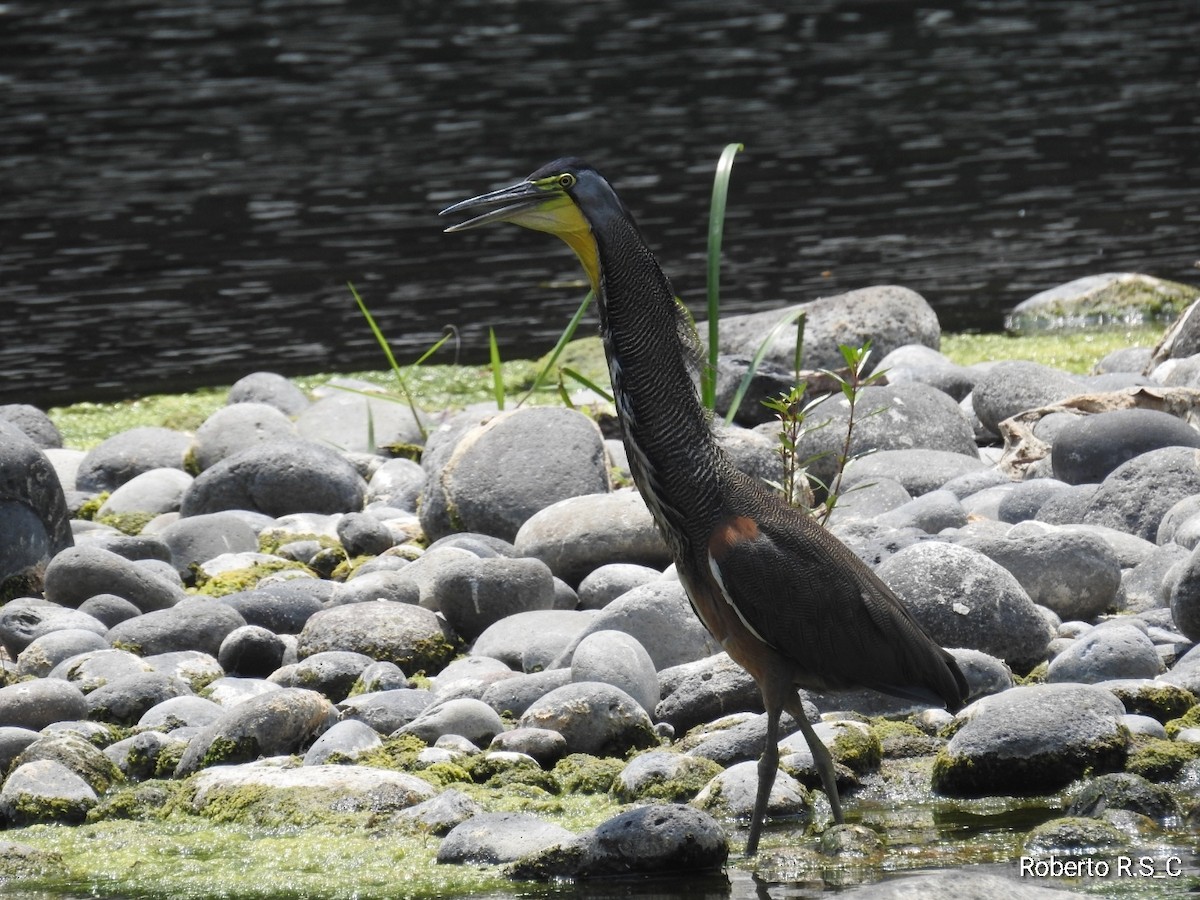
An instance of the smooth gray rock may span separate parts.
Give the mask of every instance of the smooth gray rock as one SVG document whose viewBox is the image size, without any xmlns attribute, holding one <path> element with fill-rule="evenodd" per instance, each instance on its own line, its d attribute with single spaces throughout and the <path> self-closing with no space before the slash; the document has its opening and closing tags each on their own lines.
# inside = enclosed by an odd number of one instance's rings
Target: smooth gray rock
<svg viewBox="0 0 1200 900">
<path fill-rule="evenodd" d="M 881 564 L 876 572 L 897 594 L 934 640 L 943 646 L 977 649 L 1005 660 L 1014 670 L 1024 673 L 1043 660 L 1052 634 L 1050 627 L 1012 574 L 982 554 L 968 548 L 943 542 L 930 541 L 905 548 Z"/>
<path fill-rule="evenodd" d="M 384 524 L 373 516 L 365 513 L 352 512 L 340 517 L 336 526 L 338 538 L 346 551 L 351 557 L 362 556 L 377 556 L 393 546 L 394 540 L 390 532 Z"/>
<path fill-rule="evenodd" d="M 346 451 L 376 454 L 378 447 L 397 446 L 420 446 L 424 441 L 417 419 L 408 405 L 383 396 L 367 396 L 358 391 L 382 392 L 378 386 L 360 382 L 346 382 L 347 391 L 339 389 L 339 381 L 330 382 L 328 393 L 303 409 L 296 418 L 296 426 L 300 434 L 308 440 Z"/>
<path fill-rule="evenodd" d="M 118 649 L 99 649 L 68 658 L 54 667 L 49 674 L 50 678 L 66 680 L 75 685 L 84 695 L 110 682 L 131 674 L 153 671 L 152 667 L 140 657 L 127 651 Z"/>
<path fill-rule="evenodd" d="M 251 590 L 227 595 L 216 599 L 231 607 L 242 616 L 247 624 L 259 626 L 277 634 L 299 634 L 313 614 L 325 609 L 336 588 L 335 583 L 317 579 L 295 579 L 266 585 L 261 584 Z"/>
<path fill-rule="evenodd" d="M 485 746 L 506 727 L 494 709 L 482 701 L 468 698 L 459 698 L 440 703 L 425 710 L 416 718 L 399 729 L 399 733 L 415 735 L 430 745 L 445 734 L 460 735 L 478 746 Z"/>
<path fill-rule="evenodd" d="M 954 494 L 948 491 L 940 489 L 928 492 L 876 517 L 877 523 L 894 528 L 915 528 L 929 534 L 937 534 L 948 528 L 958 528 L 967 524 L 968 516 L 962 504 Z"/>
<path fill-rule="evenodd" d="M 243 625 L 225 635 L 218 650 L 217 658 L 223 670 L 229 674 L 247 677 L 266 677 L 282 665 L 286 647 L 284 641 L 270 630 L 254 625 Z"/>
<path fill-rule="evenodd" d="M 377 661 L 368 666 L 360 675 L 352 691 L 352 695 L 399 689 L 408 687 L 408 678 L 401 669 L 393 663 Z"/>
<path fill-rule="evenodd" d="M 629 563 L 613 563 L 598 567 L 590 573 L 580 582 L 578 590 L 578 601 L 580 609 L 601 609 L 610 602 L 633 588 L 659 579 L 662 573 L 657 569 L 646 566 Z"/>
<path fill-rule="evenodd" d="M 457 652 L 459 640 L 447 623 L 432 612 L 415 605 L 382 600 L 329 608 L 310 616 L 299 636 L 298 651 L 301 658 L 326 650 L 344 650 L 363 653 L 375 660 L 392 662 L 408 673 L 422 670 L 431 675 L 440 671 Z"/>
<path fill-rule="evenodd" d="M 685 780 L 710 777 L 713 766 L 711 762 L 700 758 L 666 750 L 651 750 L 636 756 L 627 763 L 613 783 L 611 793 L 623 802 L 635 802 L 650 796 L 661 795 L 661 791 L 673 783 L 678 784 Z"/>
<path fill-rule="evenodd" d="M 759 363 L 749 381 L 733 418 L 734 424 L 747 428 L 774 421 L 776 414 L 762 402 L 789 392 L 796 382 L 794 369 L 763 358 Z M 714 412 L 724 420 L 728 413 L 751 365 L 753 354 L 718 354 L 716 369 L 716 387 Z M 813 398 L 806 391 L 804 403 Z"/>
<path fill-rule="evenodd" d="M 216 411 L 197 429 L 190 453 L 197 469 L 201 471 L 207 470 L 220 461 L 236 453 L 263 443 L 296 437 L 299 431 L 286 414 L 273 405 L 257 402 L 245 401 L 232 403 Z"/>
<path fill-rule="evenodd" d="M 878 285 L 855 290 L 805 303 L 769 311 L 721 318 L 720 349 L 722 353 L 754 356 L 766 334 L 797 306 L 805 311 L 804 362 L 808 367 L 836 369 L 846 365 L 838 345 L 862 346 L 867 339 L 871 341 L 874 354 L 884 356 L 900 346 L 920 344 L 936 349 L 940 342 L 940 328 L 936 315 L 924 298 L 908 288 L 890 285 Z M 795 328 L 784 328 L 768 348 L 765 358 L 786 367 L 792 366 L 795 352 Z M 706 322 L 697 322 L 698 333 L 706 335 Z"/>
<path fill-rule="evenodd" d="M 18 655 L 16 672 L 19 677 L 45 677 L 60 663 L 69 658 L 91 651 L 105 649 L 109 646 L 107 640 L 95 631 L 84 629 L 65 629 L 47 633 L 35 639 Z"/>
<path fill-rule="evenodd" d="M 42 450 L 62 448 L 62 437 L 56 425 L 43 410 L 28 404 L 2 404 L 0 408 L 0 421 L 13 425 Z"/>
<path fill-rule="evenodd" d="M 225 675 L 214 655 L 198 650 L 189 650 L 172 651 L 144 656 L 143 661 L 153 671 L 179 678 L 190 686 L 194 692 L 201 690 Z"/>
<path fill-rule="evenodd" d="M 932 449 L 901 449 L 897 450 L 883 450 L 851 461 L 846 467 L 843 478 L 843 487 L 847 489 L 882 478 L 889 478 L 898 482 L 914 497 L 936 490 L 951 479 L 986 469 L 987 465 L 976 455 Z"/>
<path fill-rule="evenodd" d="M 557 731 L 542 728 L 518 727 L 495 735 L 488 746 L 488 751 L 515 752 L 529 756 L 544 768 L 552 768 L 556 762 L 567 754 L 568 750 L 566 739 Z"/>
<path fill-rule="evenodd" d="M 551 691 L 570 683 L 571 673 L 569 669 L 563 668 L 524 674 L 494 682 L 485 689 L 479 698 L 502 715 L 520 716 L 531 706 Z"/>
<path fill-rule="evenodd" d="M 228 456 L 198 476 L 184 496 L 180 512 L 184 517 L 227 510 L 251 510 L 275 517 L 304 512 L 332 514 L 362 510 L 366 492 L 366 483 L 344 456 L 323 444 L 301 440 L 286 440 L 258 445 Z"/>
<path fill-rule="evenodd" d="M 144 729 L 156 729 L 169 732 L 178 729 L 200 729 L 213 723 L 225 714 L 226 709 L 212 700 L 188 694 L 164 700 L 147 710 L 137 722 L 138 727 Z"/>
<path fill-rule="evenodd" d="M 193 481 L 192 476 L 177 468 L 168 468 L 154 469 L 140 473 L 114 490 L 97 511 L 97 517 L 133 513 L 149 513 L 158 514 L 178 511 L 183 494 Z"/>
<path fill-rule="evenodd" d="M 661 570 L 671 563 L 670 553 L 640 495 L 635 490 L 626 489 L 607 494 L 595 494 L 570 498 L 543 509 L 529 518 L 517 533 L 514 542 L 518 555 L 539 558 L 547 564 L 555 575 L 575 586 L 589 573 L 603 564 L 622 562 L 643 565 Z"/>
<path fill-rule="evenodd" d="M 888 383 L 893 384 L 912 382 L 923 383 L 944 392 L 957 402 L 961 401 L 971 392 L 979 375 L 978 371 L 953 363 L 939 351 L 921 344 L 909 344 L 894 349 L 878 361 L 876 368 L 887 373 Z"/>
<path fill-rule="evenodd" d="M 990 367 L 980 375 L 972 394 L 974 411 L 983 425 L 993 432 L 998 432 L 999 422 L 1021 412 L 1049 405 L 1088 391 L 1087 385 L 1082 379 L 1057 369 L 1037 363 L 1025 361 L 1002 361 Z"/>
<path fill-rule="evenodd" d="M 472 647 L 473 655 L 490 657 L 500 660 L 515 671 L 531 671 L 546 668 L 570 646 L 574 643 L 595 617 L 595 612 L 570 610 L 542 610 L 514 614 L 496 622 L 485 630 L 475 641 Z M 525 664 L 528 659 L 529 669 Z"/>
<path fill-rule="evenodd" d="M 763 712 L 763 702 L 757 685 L 749 674 L 726 654 L 722 652 L 697 661 L 663 669 L 658 674 L 661 700 L 653 712 L 654 720 L 668 723 L 680 734 L 702 723 L 712 721 L 734 712 Z"/>
<path fill-rule="evenodd" d="M 176 770 L 176 776 L 183 777 L 208 766 L 248 762 L 257 758 L 293 754 L 336 721 L 336 711 L 327 698 L 317 692 L 296 688 L 281 688 L 241 702 L 191 740 Z"/>
<path fill-rule="evenodd" d="M 0 419 L 0 533 L 5 537 L 0 543 L 0 603 L 35 585 L 34 573 L 49 560 L 73 543 L 69 512 L 58 474 L 38 445 L 14 424 Z"/>
<path fill-rule="evenodd" d="M 1164 545 L 1174 542 L 1176 532 L 1182 525 L 1200 514 L 1200 494 L 1194 494 L 1182 498 L 1169 508 L 1160 521 L 1155 540 L 1158 545 Z"/>
<path fill-rule="evenodd" d="M 862 388 L 856 405 L 854 427 L 850 447 L 851 457 L 882 450 L 926 449 L 963 455 L 977 460 L 978 454 L 971 425 L 952 398 L 937 389 L 924 384 L 910 382 Z M 807 428 L 796 445 L 799 459 L 811 459 L 807 470 L 824 484 L 831 484 L 836 474 L 837 458 L 843 451 L 850 411 L 849 400 L 838 392 L 810 412 L 805 421 Z M 772 429 L 770 435 L 777 435 L 777 428 L 768 424 L 761 429 Z"/>
<path fill-rule="evenodd" d="M 103 794 L 122 779 L 117 768 L 94 743 L 111 737 L 111 730 L 100 724 L 91 722 L 71 722 L 47 726 L 37 741 L 30 744 L 13 762 L 14 769 L 26 763 L 42 760 L 52 760 L 62 764 L 85 781 L 98 794 Z"/>
<path fill-rule="evenodd" d="M 980 552 L 999 564 L 1012 574 L 1034 603 L 1051 609 L 1063 619 L 1089 621 L 1113 607 L 1121 581 L 1121 564 L 1112 548 L 1100 537 L 1084 532 L 1055 530 L 999 539 L 975 539 L 966 541 L 964 545 Z"/>
<path fill-rule="evenodd" d="M 219 512 L 182 518 L 162 528 L 157 535 L 169 549 L 172 563 L 181 574 L 187 574 L 191 567 L 227 553 L 256 552 L 259 548 L 258 535 L 242 518 L 228 512 Z"/>
<path fill-rule="evenodd" d="M 446 789 L 434 797 L 402 811 L 397 816 L 399 821 L 412 824 L 424 831 L 436 835 L 444 836 L 458 825 L 484 812 L 483 807 L 463 793 L 453 789 Z"/>
<path fill-rule="evenodd" d="M 111 594 L 98 594 L 89 598 L 79 605 L 78 612 L 88 615 L 96 619 L 109 628 L 122 621 L 141 615 L 142 611 L 135 605 L 124 598 Z"/>
<path fill-rule="evenodd" d="M 1163 671 L 1162 663 L 1153 644 L 1143 631 L 1131 625 L 1095 628 L 1078 638 L 1050 662 L 1046 678 L 1049 683 L 1065 682 L 1092 684 L 1115 679 L 1154 678 Z"/>
<path fill-rule="evenodd" d="M 882 478 L 874 481 L 858 484 L 854 489 L 840 495 L 828 521 L 831 525 L 843 523 L 849 520 L 861 520 L 874 521 L 876 517 L 902 506 L 913 499 L 906 488 L 893 478 Z"/>
<path fill-rule="evenodd" d="M 411 565 L 403 565 L 394 569 L 367 570 L 368 563 L 354 572 L 353 577 L 342 583 L 336 583 L 329 599 L 329 605 L 345 605 L 380 600 L 417 605 L 421 596 L 421 587 L 408 570 Z"/>
<path fill-rule="evenodd" d="M 493 624 L 513 614 L 554 608 L 555 588 L 550 568 L 538 558 L 497 558 L 484 559 L 465 557 L 450 560 L 431 577 L 426 590 L 421 591 L 421 605 L 442 613 L 455 631 L 469 641 L 477 637 Z"/>
<path fill-rule="evenodd" d="M 268 680 L 283 687 L 301 687 L 320 692 L 336 704 L 347 697 L 364 670 L 375 662 L 371 657 L 359 652 L 333 650 L 317 652 L 306 656 L 297 662 L 282 667 L 269 675 Z"/>
<path fill-rule="evenodd" d="M 0 726 L 10 726 L 39 731 L 52 723 L 87 718 L 87 702 L 82 692 L 73 684 L 53 678 L 46 678 L 16 683 L 0 688 Z"/>
<path fill-rule="evenodd" d="M 580 412 L 564 408 L 534 407 L 499 413 L 463 434 L 444 464 L 430 475 L 420 513 L 424 532 L 435 539 L 453 531 L 477 531 L 512 541 L 523 524 L 535 513 L 569 497 L 606 492 L 610 489 L 602 436 L 594 422 Z"/>
<path fill-rule="evenodd" d="M 575 682 L 553 690 L 531 705 L 520 717 L 520 726 L 544 728 L 560 732 L 566 740 L 569 752 L 597 755 L 623 755 L 630 750 L 651 746 L 657 741 L 649 716 L 636 701 L 625 692 L 611 685 L 595 682 Z"/>
<path fill-rule="evenodd" d="M 672 804 L 655 804 L 626 811 L 569 841 L 526 856 L 509 870 L 512 877 L 541 877 L 593 878 L 612 876 L 660 876 L 670 873 L 714 873 L 723 870 L 728 854 L 727 837 L 718 822 L 705 812 L 685 806 Z"/>
<path fill-rule="evenodd" d="M 344 717 L 361 721 L 380 734 L 389 735 L 397 731 L 420 715 L 433 702 L 432 693 L 425 689 L 397 688 L 351 696 L 340 702 L 338 707 Z"/>
<path fill-rule="evenodd" d="M 215 657 L 225 636 L 235 629 L 247 623 L 231 606 L 204 597 L 195 597 L 183 600 L 171 608 L 159 610 L 119 623 L 107 632 L 112 646 L 131 650 L 143 656 L 179 651 L 197 650 Z"/>
<path fill-rule="evenodd" d="M 144 612 L 168 609 L 188 596 L 178 582 L 163 577 L 146 566 L 136 563 L 108 550 L 93 546 L 77 546 L 62 550 L 50 563 L 45 572 L 44 593 L 47 600 L 69 607 L 77 607 L 87 599 L 98 594 L 114 594 L 130 601 Z"/>
<path fill-rule="evenodd" d="M 1049 524 L 1064 525 L 1073 524 L 1082 521 L 1088 505 L 1099 490 L 1099 484 L 1074 485 L 1068 490 L 1060 491 L 1043 502 L 1034 519 Z"/>
<path fill-rule="evenodd" d="M 596 632 L 611 630 L 624 632 L 632 636 L 645 648 L 657 670 L 704 658 L 720 651 L 720 647 L 696 617 L 682 585 L 675 581 L 658 581 L 633 589 L 595 613 L 579 634 L 577 640 L 560 655 L 555 665 L 566 665 L 579 641 Z"/>
<path fill-rule="evenodd" d="M 191 439 L 182 433 L 159 427 L 137 427 L 110 437 L 88 452 L 80 464 L 76 474 L 76 486 L 78 490 L 94 492 L 112 491 L 141 473 L 160 468 L 184 469 L 184 458 Z"/>
<path fill-rule="evenodd" d="M 1170 607 L 1174 624 L 1178 631 L 1192 641 L 1200 641 L 1200 545 L 1198 545 L 1176 571 L 1170 591 Z"/>
<path fill-rule="evenodd" d="M 958 715 L 966 721 L 939 753 L 934 769 L 934 790 L 951 796 L 1022 795 L 1055 792 L 1087 771 L 1098 773 L 1122 769 L 1126 758 L 1128 735 L 1120 721 L 1126 712 L 1119 699 L 1099 686 L 1070 684 L 1020 686 L 979 700 Z"/>
<path fill-rule="evenodd" d="M 1058 432 L 1052 447 L 1052 463 L 1055 476 L 1068 484 L 1076 484 L 1101 482 L 1122 463 L 1149 451 L 1174 446 L 1200 447 L 1200 432 L 1179 418 L 1168 413 L 1147 409 L 1122 409 L 1079 418 Z"/>
<path fill-rule="evenodd" d="M 1035 518 L 1042 507 L 1049 501 L 1070 491 L 1070 485 L 1058 480 L 1049 478 L 1038 478 L 1012 484 L 1011 489 L 1000 501 L 997 510 L 997 516 L 1000 521 L 1013 524 Z"/>
<path fill-rule="evenodd" d="M 255 372 L 241 378 L 231 386 L 227 399 L 228 404 L 243 403 L 264 403 L 272 406 L 289 416 L 295 416 L 308 406 L 309 401 L 304 392 L 282 375 L 269 372 Z"/>
<path fill-rule="evenodd" d="M 733 764 L 716 776 L 693 800 L 692 804 L 698 808 L 725 818 L 748 818 L 754 809 L 758 783 L 758 764 L 754 760 Z M 786 817 L 802 821 L 811 814 L 811 801 L 809 793 L 801 783 L 781 770 L 777 775 L 768 799 L 767 814 L 773 818 Z"/>
<path fill-rule="evenodd" d="M 150 709 L 166 700 L 187 695 L 192 693 L 187 684 L 178 678 L 157 672 L 132 673 L 113 680 L 89 693 L 87 699 L 88 719 L 128 726 L 136 724 Z"/>
<path fill-rule="evenodd" d="M 305 766 L 326 764 L 334 756 L 339 757 L 338 762 L 355 759 L 364 753 L 382 746 L 382 740 L 375 730 L 361 721 L 353 719 L 346 719 L 335 724 L 322 734 L 305 753 L 303 760 Z"/>
<path fill-rule="evenodd" d="M 495 864 L 513 862 L 532 853 L 574 838 L 572 833 L 561 827 L 523 813 L 489 813 L 485 812 L 459 824 L 448 833 L 439 846 L 436 860 L 440 864 Z"/>
<path fill-rule="evenodd" d="M 368 483 L 367 502 L 383 502 L 390 506 L 413 512 L 418 509 L 418 502 L 426 485 L 427 475 L 421 465 L 408 459 L 398 458 L 388 460 L 374 472 Z"/>
<path fill-rule="evenodd" d="M 659 701 L 659 683 L 653 660 L 637 639 L 622 631 L 607 630 L 590 633 L 579 642 L 571 657 L 570 665 L 572 682 L 602 682 L 625 690 L 647 713 L 653 713 Z"/>
<path fill-rule="evenodd" d="M 1106 477 L 1083 511 L 1082 522 L 1110 527 L 1136 535 L 1150 541 L 1155 541 L 1160 523 L 1167 512 L 1181 499 L 1200 493 L 1200 450 L 1182 447 L 1168 447 L 1145 453 L 1122 464 Z"/>
<path fill-rule="evenodd" d="M 43 822 L 82 823 L 88 811 L 98 803 L 98 795 L 83 779 L 61 763 L 53 760 L 39 760 L 18 765 L 5 781 L 0 793 L 0 818 L 17 827 Z"/>
<path fill-rule="evenodd" d="M 38 731 L 17 726 L 0 725 L 0 771 L 9 772 L 12 762 L 31 744 L 40 739 L 41 735 Z"/>
<path fill-rule="evenodd" d="M 62 630 L 87 630 L 103 636 L 109 629 L 98 620 L 84 613 L 43 601 L 17 599 L 0 608 L 0 641 L 11 658 L 16 658 L 35 640 L 45 635 Z"/>
</svg>

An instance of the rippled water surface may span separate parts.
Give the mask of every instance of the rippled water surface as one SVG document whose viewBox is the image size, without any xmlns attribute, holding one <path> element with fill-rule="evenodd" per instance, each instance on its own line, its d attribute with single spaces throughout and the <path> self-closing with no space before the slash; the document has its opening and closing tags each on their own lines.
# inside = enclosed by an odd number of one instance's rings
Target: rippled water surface
<svg viewBox="0 0 1200 900">
<path fill-rule="evenodd" d="M 723 144 L 737 139 L 748 146 L 735 168 L 723 282 L 727 310 L 766 308 L 881 281 L 905 284 L 927 296 L 948 328 L 999 328 L 1004 310 L 1036 291 L 1084 274 L 1129 269 L 1179 280 L 1200 280 L 1200 3 L 1182 2 L 953 2 L 890 0 L 788 4 L 702 0 L 670 3 L 323 0 L 77 0 L 69 4 L 0 1 L 0 400 L 46 403 L 226 383 L 255 368 L 291 372 L 377 368 L 383 361 L 344 284 L 355 282 L 403 358 L 413 358 L 450 324 L 460 329 L 462 358 L 481 359 L 490 325 L 508 357 L 546 351 L 580 297 L 576 264 L 564 247 L 516 228 L 444 236 L 435 211 L 459 198 L 514 180 L 557 154 L 582 154 L 608 174 L 631 207 L 685 300 L 700 308 L 710 170 Z"/>
</svg>

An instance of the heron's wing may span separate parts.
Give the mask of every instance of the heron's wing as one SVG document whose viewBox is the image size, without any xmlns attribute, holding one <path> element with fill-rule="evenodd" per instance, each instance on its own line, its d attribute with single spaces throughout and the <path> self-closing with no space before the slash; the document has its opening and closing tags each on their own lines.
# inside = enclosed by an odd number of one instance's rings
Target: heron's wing
<svg viewBox="0 0 1200 900">
<path fill-rule="evenodd" d="M 757 637 L 793 661 L 813 686 L 825 685 L 831 688 L 869 687 L 899 696 L 957 708 L 965 697 L 965 683 L 952 658 L 929 638 L 890 589 L 858 557 L 804 513 L 771 505 L 756 508 L 754 517 L 734 512 L 722 519 L 709 542 L 709 564 L 725 599 Z"/>
</svg>

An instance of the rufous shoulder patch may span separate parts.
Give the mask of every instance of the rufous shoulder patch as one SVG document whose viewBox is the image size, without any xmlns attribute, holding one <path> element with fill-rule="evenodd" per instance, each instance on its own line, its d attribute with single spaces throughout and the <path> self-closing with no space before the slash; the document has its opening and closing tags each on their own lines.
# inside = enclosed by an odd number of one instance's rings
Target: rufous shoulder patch
<svg viewBox="0 0 1200 900">
<path fill-rule="evenodd" d="M 757 524 L 752 517 L 741 515 L 730 515 L 721 520 L 709 539 L 708 546 L 710 555 L 717 559 L 721 559 L 738 543 L 744 541 L 752 541 L 758 538 L 759 532 Z"/>
</svg>

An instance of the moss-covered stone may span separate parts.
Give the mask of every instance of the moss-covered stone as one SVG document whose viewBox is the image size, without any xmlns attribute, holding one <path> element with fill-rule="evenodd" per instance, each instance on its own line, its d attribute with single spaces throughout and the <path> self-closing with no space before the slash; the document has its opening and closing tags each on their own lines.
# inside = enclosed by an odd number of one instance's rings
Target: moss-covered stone
<svg viewBox="0 0 1200 900">
<path fill-rule="evenodd" d="M 88 521 L 92 521 L 98 513 L 100 509 L 108 499 L 111 492 L 102 492 L 85 501 L 76 512 L 75 517 L 82 520 Z"/>
<path fill-rule="evenodd" d="M 1200 709 L 1196 695 L 1183 687 L 1165 682 L 1114 682 L 1104 685 L 1121 700 L 1128 713 L 1145 715 L 1165 723 L 1183 716 L 1195 708 L 1194 716 L 1196 724 L 1200 724 Z"/>
<path fill-rule="evenodd" d="M 553 770 L 553 774 L 561 788 L 565 792 L 596 793 L 607 793 L 611 790 L 613 783 L 624 767 L 624 762 L 618 759 L 592 756 L 575 752 L 558 761 Z"/>
<path fill-rule="evenodd" d="M 1129 843 L 1128 838 L 1114 826 L 1101 820 L 1078 817 L 1062 817 L 1045 822 L 1030 831 L 1024 844 L 1026 851 L 1033 854 L 1072 853 L 1080 854 L 1124 847 Z"/>
<path fill-rule="evenodd" d="M 895 759 L 915 757 L 935 752 L 939 744 L 939 740 L 928 735 L 910 722 L 898 721 L 880 718 L 872 721 L 871 731 L 879 742 L 883 758 Z"/>
<path fill-rule="evenodd" d="M 1135 741 L 1133 751 L 1126 762 L 1125 771 L 1139 775 L 1153 782 L 1169 781 L 1177 777 L 1186 765 L 1196 759 L 1200 759 L 1200 745 L 1153 738 L 1140 738 Z"/>
<path fill-rule="evenodd" d="M 1200 727 L 1200 705 L 1194 705 L 1184 712 L 1178 717 L 1166 722 L 1165 729 L 1168 737 L 1173 738 L 1183 729 Z"/>
<path fill-rule="evenodd" d="M 400 771 L 415 772 L 419 771 L 418 756 L 428 746 L 423 741 L 411 733 L 385 739 L 382 745 L 358 755 L 353 760 L 354 764 L 372 766 Z"/>
<path fill-rule="evenodd" d="M 95 521 L 101 524 L 107 525 L 129 535 L 140 535 L 146 524 L 157 516 L 157 513 L 149 512 L 125 512 L 123 513 L 110 513 L 96 516 Z"/>
<path fill-rule="evenodd" d="M 861 775 L 878 769 L 882 758 L 882 747 L 879 737 L 873 729 L 862 729 L 853 724 L 838 729 L 838 733 L 829 749 L 835 762 L 845 766 L 857 774 Z"/>
<path fill-rule="evenodd" d="M 212 575 L 206 575 L 201 571 L 197 570 L 195 589 L 197 593 L 213 597 L 219 597 L 253 589 L 265 577 L 282 571 L 295 570 L 311 572 L 304 564 L 290 560 L 278 559 L 259 563 L 245 568 L 231 570 Z"/>
</svg>

